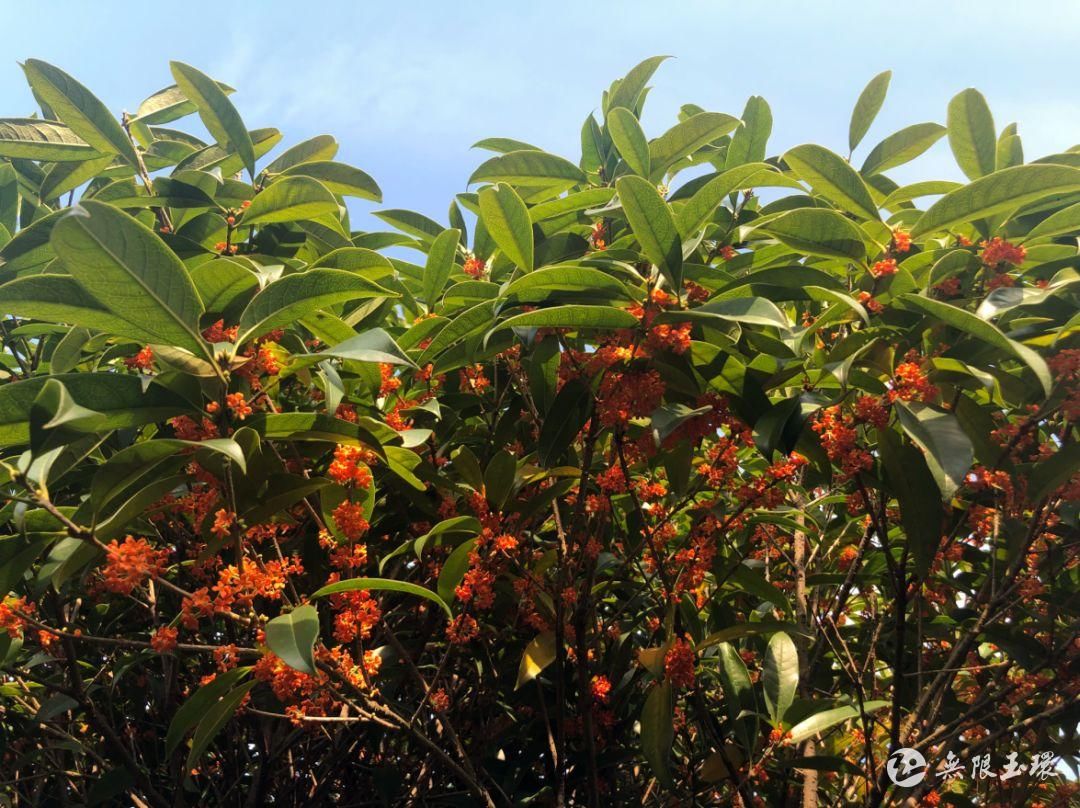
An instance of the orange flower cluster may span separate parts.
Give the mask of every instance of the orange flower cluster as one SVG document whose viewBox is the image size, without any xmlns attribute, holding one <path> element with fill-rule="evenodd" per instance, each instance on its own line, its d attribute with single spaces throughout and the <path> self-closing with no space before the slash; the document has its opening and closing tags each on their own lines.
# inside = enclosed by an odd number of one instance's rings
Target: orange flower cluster
<svg viewBox="0 0 1080 808">
<path fill-rule="evenodd" d="M 224 327 L 224 319 L 220 319 L 202 331 L 203 337 L 212 343 L 227 342 L 235 342 L 238 336 L 238 326 Z"/>
<path fill-rule="evenodd" d="M 446 632 L 448 641 L 458 645 L 467 643 L 479 635 L 479 626 L 475 618 L 467 614 L 459 614 L 448 624 Z"/>
<path fill-rule="evenodd" d="M 388 397 L 400 389 L 402 383 L 401 379 L 395 376 L 395 369 L 393 365 L 388 363 L 380 363 L 379 367 L 381 380 L 379 397 Z"/>
<path fill-rule="evenodd" d="M 604 376 L 600 386 L 597 406 L 600 422 L 605 426 L 626 425 L 630 419 L 649 415 L 661 404 L 665 390 L 665 385 L 659 373 L 653 369 L 644 371 L 610 372 Z"/>
<path fill-rule="evenodd" d="M 382 614 L 377 602 L 367 590 L 340 593 L 331 597 L 331 605 L 338 612 L 335 616 L 334 638 L 341 643 L 348 643 L 358 639 L 365 640 L 369 639 L 374 629 L 380 621 Z"/>
<path fill-rule="evenodd" d="M 223 508 L 215 512 L 215 518 L 210 532 L 223 539 L 228 536 L 235 520 L 235 514 Z"/>
<path fill-rule="evenodd" d="M 664 670 L 667 678 L 676 688 L 692 688 L 695 680 L 695 657 L 694 652 L 690 644 L 686 639 L 679 638 L 674 640 L 664 657 Z"/>
<path fill-rule="evenodd" d="M 864 290 L 859 292 L 858 297 L 858 301 L 865 306 L 868 311 L 872 313 L 879 313 L 884 310 L 884 305 L 874 298 L 870 292 Z"/>
<path fill-rule="evenodd" d="M 143 538 L 138 538 L 128 535 L 122 543 L 113 540 L 107 547 L 106 561 L 103 571 L 104 587 L 109 591 L 119 594 L 129 594 L 149 578 L 163 574 L 165 570 L 169 553 L 165 550 L 156 550 Z"/>
<path fill-rule="evenodd" d="M 486 266 L 484 261 L 474 257 L 470 257 L 464 262 L 463 269 L 464 273 L 473 278 L 478 279 L 483 276 Z"/>
<path fill-rule="evenodd" d="M 0 602 L 0 632 L 6 632 L 9 637 L 14 638 L 20 637 L 26 624 L 24 619 L 15 613 L 31 614 L 35 608 L 33 603 L 29 603 L 22 597 L 4 597 Z"/>
<path fill-rule="evenodd" d="M 372 476 L 367 464 L 375 459 L 374 451 L 338 443 L 334 451 L 334 458 L 328 469 L 328 474 L 334 481 L 344 485 L 353 485 L 357 487 L 366 488 L 372 484 Z"/>
<path fill-rule="evenodd" d="M 244 420 L 248 416 L 252 414 L 253 410 L 251 406 L 246 402 L 244 394 L 241 392 L 226 394 L 226 404 L 236 418 L 240 420 Z"/>
<path fill-rule="evenodd" d="M 163 626 L 158 629 L 152 636 L 150 642 L 151 646 L 157 653 L 162 654 L 171 652 L 176 649 L 178 640 L 178 631 L 175 627 Z"/>
<path fill-rule="evenodd" d="M 207 417 L 203 417 L 199 423 L 185 415 L 181 415 L 171 419 L 169 423 L 178 439 L 190 441 L 202 441 L 219 437 L 219 431 L 215 423 Z"/>
<path fill-rule="evenodd" d="M 594 249 L 601 251 L 606 250 L 606 231 L 603 221 L 594 223 L 589 238 Z"/>
<path fill-rule="evenodd" d="M 856 446 L 858 436 L 853 420 L 845 416 L 838 405 L 821 409 L 811 428 L 820 436 L 821 443 L 830 461 L 840 466 L 843 480 L 873 467 L 873 457 L 869 452 Z"/>
<path fill-rule="evenodd" d="M 609 700 L 612 687 L 610 680 L 606 676 L 600 675 L 596 675 L 591 678 L 590 687 L 591 695 L 595 701 L 601 704 L 607 704 Z"/>
<path fill-rule="evenodd" d="M 888 393 L 889 402 L 898 400 L 909 401 L 928 401 L 937 396 L 937 388 L 929 382 L 919 363 L 912 361 L 906 361 L 896 366 L 892 389 Z"/>
<path fill-rule="evenodd" d="M 1016 265 L 1022 264 L 1026 257 L 1026 248 L 1019 245 L 1014 245 L 1000 237 L 995 237 L 990 240 L 980 242 L 980 246 L 983 250 L 982 260 L 985 265 L 992 267 L 997 267 L 1003 264 Z"/>
<path fill-rule="evenodd" d="M 217 584 L 213 588 L 216 593 L 216 607 L 226 611 L 234 606 L 250 607 L 258 597 L 270 600 L 279 600 L 285 587 L 289 576 L 302 574 L 304 568 L 298 556 L 285 560 L 270 560 L 259 564 L 249 559 L 243 559 L 242 566 L 232 565 L 226 566 L 220 571 Z"/>
<path fill-rule="evenodd" d="M 896 274 L 898 270 L 897 261 L 893 258 L 887 258 L 873 264 L 870 270 L 871 275 L 876 278 L 886 277 Z"/>
<path fill-rule="evenodd" d="M 350 540 L 358 540 L 366 534 L 370 526 L 364 515 L 364 506 L 346 499 L 341 502 L 334 510 L 332 514 L 334 522 L 340 531 Z"/>
<path fill-rule="evenodd" d="M 130 369 L 137 370 L 148 371 L 152 369 L 154 360 L 154 354 L 150 346 L 145 346 L 134 355 L 123 360 L 125 365 Z"/>
<path fill-rule="evenodd" d="M 910 251 L 911 245 L 911 238 L 909 233 L 899 228 L 894 228 L 892 232 L 893 234 L 893 250 L 898 253 L 906 253 Z"/>
</svg>

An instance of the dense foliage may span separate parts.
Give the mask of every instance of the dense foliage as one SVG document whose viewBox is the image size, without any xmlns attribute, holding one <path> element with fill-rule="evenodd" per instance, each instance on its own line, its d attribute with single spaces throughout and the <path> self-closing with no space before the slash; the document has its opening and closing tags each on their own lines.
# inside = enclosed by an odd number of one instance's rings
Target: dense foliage
<svg viewBox="0 0 1080 808">
<path fill-rule="evenodd" d="M 912 746 L 938 767 L 951 750 L 963 762 L 1047 753 L 1075 762 L 1078 678 L 1080 148 L 1025 163 L 1015 124 L 997 133 L 982 95 L 967 89 L 950 102 L 946 123 L 917 123 L 883 139 L 858 163 L 815 144 L 769 155 L 770 106 L 753 96 L 739 118 L 686 105 L 669 131 L 649 140 L 638 121 L 658 57 L 613 84 L 584 124 L 576 163 L 519 141 L 496 137 L 443 224 L 408 210 L 375 211 L 390 232 L 354 231 L 345 199 L 379 201 L 380 189 L 367 173 L 335 160 L 337 141 L 320 135 L 263 162 L 282 134 L 244 126 L 223 83 L 173 62 L 174 82 L 118 121 L 87 89 L 58 68 L 33 59 L 23 65 L 40 113 L 0 121 L 0 453 L 3 459 L 0 522 L 0 799 L 7 804 L 884 805 L 1066 804 L 1076 789 L 1056 772 L 1033 770 L 1010 780 L 928 778 L 910 789 L 894 787 L 884 765 L 893 749 Z M 969 183 L 926 181 L 900 187 L 886 175 L 945 137 Z M 855 105 L 849 147 L 857 150 L 885 98 L 888 73 L 874 78 Z M 197 113 L 210 141 L 169 126 Z"/>
</svg>

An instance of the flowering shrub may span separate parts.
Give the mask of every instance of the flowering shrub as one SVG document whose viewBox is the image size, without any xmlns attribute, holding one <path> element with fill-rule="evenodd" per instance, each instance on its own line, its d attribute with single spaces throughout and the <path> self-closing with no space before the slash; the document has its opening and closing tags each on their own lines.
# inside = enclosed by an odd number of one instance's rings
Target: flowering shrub
<svg viewBox="0 0 1080 808">
<path fill-rule="evenodd" d="M 949 104 L 947 126 L 922 122 L 885 138 L 856 164 L 816 144 L 769 156 L 770 108 L 755 96 L 739 118 L 686 105 L 669 131 L 649 140 L 638 123 L 647 85 L 661 60 L 649 59 L 610 87 L 582 130 L 582 155 L 575 162 L 502 137 L 477 144 L 491 152 L 450 206 L 449 226 L 408 210 L 377 210 L 387 232 L 353 230 L 344 200 L 379 201 L 380 188 L 365 172 L 335 160 L 337 141 L 322 135 L 263 159 L 282 139 L 277 129 L 245 129 L 224 85 L 174 62 L 174 83 L 119 120 L 68 74 L 35 59 L 24 66 L 41 114 L 0 121 L 0 454 L 3 479 L 0 550 L 0 790 L 7 804 L 349 804 L 692 805 L 870 804 L 968 805 L 963 780 L 895 788 L 884 765 L 894 749 L 911 746 L 928 758 L 1075 753 L 1078 712 L 1078 506 L 1080 152 L 1024 162 L 1015 125 L 996 133 L 982 95 L 967 89 Z M 1066 804 L 1074 787 L 1033 773 L 980 785 L 980 805 Z M 886 175 L 945 136 L 970 183 L 931 181 L 899 186 Z M 848 147 L 857 149 L 885 96 L 885 73 L 858 99 Z M 169 127 L 198 113 L 213 142 Z"/>
</svg>

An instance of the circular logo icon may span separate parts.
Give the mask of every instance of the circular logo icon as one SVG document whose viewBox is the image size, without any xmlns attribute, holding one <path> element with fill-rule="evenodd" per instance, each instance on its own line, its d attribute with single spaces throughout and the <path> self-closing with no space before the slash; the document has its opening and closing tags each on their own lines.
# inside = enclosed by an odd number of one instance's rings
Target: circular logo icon
<svg viewBox="0 0 1080 808">
<path fill-rule="evenodd" d="M 911 748 L 901 747 L 891 754 L 887 762 L 886 771 L 891 781 L 896 785 L 903 788 L 913 787 L 921 783 L 925 776 L 927 763 L 925 757 L 917 750 Z"/>
</svg>

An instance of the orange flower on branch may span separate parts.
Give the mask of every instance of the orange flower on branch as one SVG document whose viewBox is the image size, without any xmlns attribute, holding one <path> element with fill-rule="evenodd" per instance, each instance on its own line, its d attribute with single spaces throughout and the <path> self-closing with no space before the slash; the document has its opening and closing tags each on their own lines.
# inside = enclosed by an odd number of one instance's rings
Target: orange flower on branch
<svg viewBox="0 0 1080 808">
<path fill-rule="evenodd" d="M 103 573 L 104 585 L 107 590 L 119 594 L 129 594 L 148 579 L 164 573 L 169 553 L 165 550 L 155 550 L 144 537 L 136 539 L 129 534 L 121 544 L 115 540 L 109 543 Z"/>
</svg>

